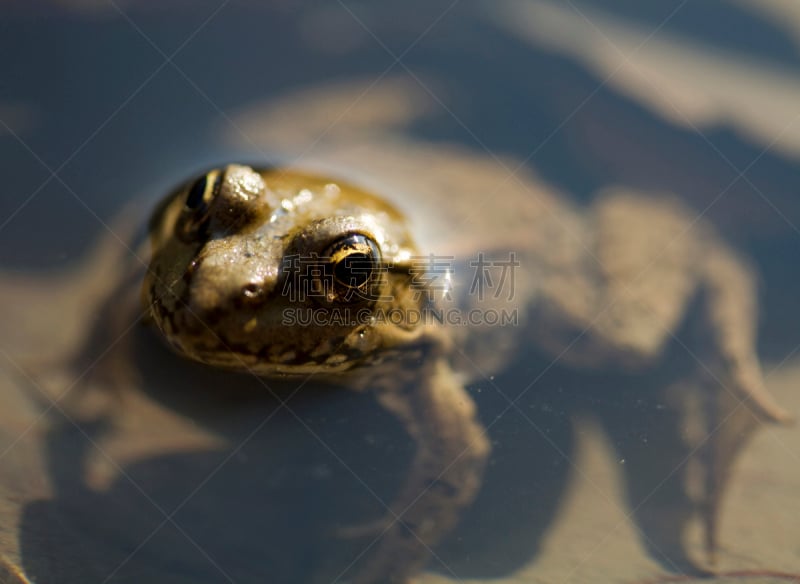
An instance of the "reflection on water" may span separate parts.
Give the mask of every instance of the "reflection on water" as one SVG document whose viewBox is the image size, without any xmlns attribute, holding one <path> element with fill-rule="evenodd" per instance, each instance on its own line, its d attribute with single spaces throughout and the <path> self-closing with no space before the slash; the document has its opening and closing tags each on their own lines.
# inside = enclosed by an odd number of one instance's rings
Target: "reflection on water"
<svg viewBox="0 0 800 584">
<path fill-rule="evenodd" d="M 381 517 L 405 477 L 415 447 L 401 424 L 367 395 L 312 383 L 295 394 L 289 382 L 272 394 L 251 377 L 215 372 L 177 360 L 138 325 L 120 340 L 96 335 L 113 309 L 97 316 L 93 308 L 115 288 L 115 259 L 98 255 L 85 273 L 75 267 L 124 202 L 141 197 L 150 202 L 189 174 L 225 160 L 284 160 L 353 177 L 382 192 L 398 187 L 422 217 L 445 213 L 475 226 L 447 236 L 448 244 L 474 249 L 481 228 L 500 215 L 491 209 L 560 191 L 547 208 L 589 206 L 605 188 L 617 185 L 680 200 L 715 225 L 757 267 L 761 281 L 759 345 L 770 389 L 788 410 L 798 412 L 796 261 L 800 239 L 798 198 L 798 15 L 791 1 L 697 3 L 516 0 L 420 4 L 280 2 L 269 8 L 250 2 L 219 3 L 208 0 L 188 11 L 179 3 L 156 10 L 129 3 L 60 2 L 45 14 L 19 4 L 5 11 L 0 56 L 7 81 L 0 96 L 0 147 L 6 166 L 4 195 L 0 199 L 0 294 L 6 326 L 0 336 L 0 386 L 5 406 L 0 427 L 0 553 L 38 582 L 133 581 L 186 582 L 346 582 L 367 559 L 381 529 L 349 537 L 345 530 Z M 724 486 L 717 565 L 725 571 L 799 572 L 798 428 L 760 428 L 739 402 L 720 405 L 731 418 L 709 419 L 688 345 L 704 361 L 703 325 L 690 319 L 678 326 L 657 367 L 639 373 L 587 371 L 536 352 L 505 366 L 489 379 L 478 375 L 468 388 L 493 446 L 483 488 L 453 533 L 437 546 L 423 581 L 644 581 L 706 567 L 702 491 L 714 464 L 707 433 L 721 423 L 730 436 L 756 436 L 752 442 L 726 441 L 732 452 L 745 448 Z M 441 193 L 442 183 L 491 192 L 490 207 L 476 214 L 458 208 L 458 193 Z M 475 340 L 469 350 L 489 364 L 504 360 L 503 339 Z M 126 385 L 112 396 L 103 392 L 106 368 L 125 370 Z M 91 373 L 54 407 L 48 407 L 87 368 Z M 107 256 L 128 257 L 127 251 L 110 237 Z M 549 234 L 529 233 L 519 243 L 552 242 Z M 512 345 L 531 343 L 513 330 Z M 146 215 L 143 203 L 126 213 Z"/>
<path fill-rule="evenodd" d="M 150 406 L 129 399 L 122 403 L 132 418 L 148 416 L 142 420 L 122 419 L 123 430 L 88 421 L 77 425 L 59 418 L 49 430 L 46 441 L 56 498 L 32 502 L 24 508 L 21 525 L 23 563 L 32 576 L 47 582 L 102 581 L 113 573 L 113 581 L 134 580 L 168 582 L 266 581 L 300 582 L 331 581 L 357 555 L 364 542 L 335 537 L 338 529 L 380 515 L 380 502 L 391 494 L 391 469 L 379 474 L 370 471 L 386 456 L 401 466 L 409 457 L 407 440 L 384 411 L 355 394 L 311 386 L 292 396 L 293 385 L 277 394 L 288 402 L 285 408 L 252 377 L 215 374 L 194 365 L 178 363 L 162 348 L 154 353 L 145 347 L 142 385 L 154 393 L 151 397 L 190 419 L 190 423 L 146 415 Z M 120 432 L 137 445 L 132 454 L 126 446 L 104 438 Z M 46 551 L 64 541 L 71 542 L 67 553 L 51 557 Z M 154 338 L 142 330 L 137 342 L 153 344 Z M 357 480 L 359 476 L 370 476 L 370 492 Z M 95 453 L 91 444 L 102 444 L 106 450 Z M 206 433 L 212 431 L 217 440 L 210 443 Z M 210 388 L 224 388 L 220 393 L 209 393 Z"/>
<path fill-rule="evenodd" d="M 24 508 L 21 525 L 24 566 L 41 581 L 68 582 L 104 578 L 113 571 L 118 579 L 146 577 L 168 582 L 221 580 L 220 570 L 235 581 L 331 582 L 355 560 L 371 538 L 335 538 L 336 530 L 380 516 L 382 501 L 390 500 L 398 470 L 408 465 L 413 447 L 400 426 L 369 397 L 311 386 L 289 398 L 285 409 L 250 376 L 214 375 L 205 369 L 176 361 L 166 350 L 144 350 L 141 364 L 148 396 L 222 438 L 221 443 L 204 444 L 199 428 L 157 418 L 159 429 L 146 419 L 124 423 L 126 439 L 151 456 L 132 455 L 111 434 L 121 430 L 88 421 L 76 424 L 57 415 L 44 443 L 56 496 L 51 500 L 35 500 Z M 674 441 L 680 416 L 654 390 L 675 374 L 665 370 L 654 376 L 588 376 L 555 367 L 540 379 L 544 389 L 520 401 L 521 410 L 506 413 L 492 428 L 493 458 L 483 491 L 456 534 L 437 551 L 439 572 L 467 578 L 501 577 L 531 561 L 565 501 L 569 479 L 576 471 L 576 430 L 598 437 L 585 422 L 574 428 L 571 420 L 597 419 L 604 430 L 635 509 L 634 520 L 644 535 L 641 542 L 670 567 L 690 568 L 680 544 L 680 529 L 691 511 L 679 472 L 655 489 L 665 466 L 678 466 L 689 450 Z M 499 393 L 479 383 L 475 396 L 484 420 L 492 420 L 509 406 Z M 149 407 L 130 399 L 123 403 L 132 418 Z M 61 547 L 69 541 L 68 551 L 51 558 L 46 550 Z M 528 364 L 531 372 L 544 372 L 549 361 Z M 502 388 L 515 388 L 514 378 L 497 380 Z M 154 340 L 143 330 L 136 341 L 148 345 Z M 277 396 L 291 396 L 291 384 Z M 102 452 L 93 452 L 93 444 L 105 445 Z M 227 396 L 210 392 L 224 386 Z M 186 386 L 200 392 L 187 395 Z"/>
</svg>

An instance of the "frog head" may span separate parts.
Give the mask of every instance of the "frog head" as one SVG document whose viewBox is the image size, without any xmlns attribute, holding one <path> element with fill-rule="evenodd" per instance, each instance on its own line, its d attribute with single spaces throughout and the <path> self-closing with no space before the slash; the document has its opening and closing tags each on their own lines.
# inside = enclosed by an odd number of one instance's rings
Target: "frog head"
<svg viewBox="0 0 800 584">
<path fill-rule="evenodd" d="M 178 188 L 156 209 L 150 224 L 152 259 L 143 284 L 143 301 L 155 324 L 169 344 L 181 354 L 204 363 L 266 375 L 283 374 L 336 373 L 370 361 L 419 335 L 421 318 L 408 318 L 424 309 L 428 296 L 414 285 L 414 258 L 418 256 L 403 215 L 385 200 L 345 182 L 285 169 L 255 170 L 247 166 L 231 165 L 212 170 Z"/>
</svg>

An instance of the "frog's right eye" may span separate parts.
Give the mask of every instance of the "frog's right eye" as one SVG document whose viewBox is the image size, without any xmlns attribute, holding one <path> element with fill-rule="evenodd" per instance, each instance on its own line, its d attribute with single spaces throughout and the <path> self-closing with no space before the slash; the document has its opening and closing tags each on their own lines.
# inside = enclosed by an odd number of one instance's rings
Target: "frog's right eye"
<svg viewBox="0 0 800 584">
<path fill-rule="evenodd" d="M 208 176 L 204 175 L 195 182 L 190 189 L 186 198 L 185 204 L 188 209 L 193 210 L 197 210 L 204 201 L 204 197 L 208 181 Z"/>
<path fill-rule="evenodd" d="M 218 191 L 220 187 L 222 177 L 222 173 L 216 169 L 207 173 L 195 181 L 188 190 L 185 201 L 185 206 L 188 210 L 199 214 L 204 215 Z"/>
<path fill-rule="evenodd" d="M 208 223 L 210 207 L 219 190 L 223 173 L 218 170 L 212 170 L 199 178 L 187 189 L 184 201 L 184 212 L 180 218 L 176 227 L 177 234 L 185 241 L 192 241 L 202 234 Z"/>
</svg>

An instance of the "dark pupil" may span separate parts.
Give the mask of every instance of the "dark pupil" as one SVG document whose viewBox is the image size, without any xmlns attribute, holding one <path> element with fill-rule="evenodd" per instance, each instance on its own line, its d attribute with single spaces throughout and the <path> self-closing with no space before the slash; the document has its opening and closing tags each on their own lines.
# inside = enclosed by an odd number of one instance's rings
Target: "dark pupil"
<svg viewBox="0 0 800 584">
<path fill-rule="evenodd" d="M 371 256 L 367 254 L 359 252 L 355 252 L 348 255 L 343 259 L 335 264 L 334 269 L 334 277 L 340 283 L 352 288 L 359 288 L 366 284 L 370 278 L 373 266 L 373 262 Z"/>
<path fill-rule="evenodd" d="M 192 210 L 196 210 L 202 204 L 207 182 L 207 177 L 203 176 L 193 184 L 187 196 L 186 203 L 186 207 Z"/>
</svg>

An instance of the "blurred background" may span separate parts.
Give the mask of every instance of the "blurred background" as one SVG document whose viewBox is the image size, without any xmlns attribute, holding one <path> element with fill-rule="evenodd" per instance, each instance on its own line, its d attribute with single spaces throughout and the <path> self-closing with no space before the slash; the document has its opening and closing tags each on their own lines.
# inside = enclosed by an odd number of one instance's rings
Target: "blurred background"
<svg viewBox="0 0 800 584">
<path fill-rule="evenodd" d="M 795 336 L 798 314 L 768 309 L 798 296 L 800 280 L 791 278 L 800 244 L 800 210 L 798 156 L 800 149 L 800 9 L 793 0 L 653 0 L 645 3 L 632 0 L 384 2 L 218 1 L 144 3 L 121 0 L 5 2 L 1 20 L 0 145 L 6 180 L 0 203 L 0 264 L 19 269 L 47 268 L 68 260 L 84 249 L 99 226 L 94 215 L 108 220 L 125 200 L 179 181 L 196 168 L 223 160 L 264 158 L 264 151 L 236 117 L 252 104 L 325 82 L 403 77 L 435 93 L 434 113 L 414 130 L 427 139 L 462 143 L 477 150 L 525 159 L 543 178 L 584 201 L 611 183 L 677 193 L 757 258 L 765 280 L 781 283 L 765 287 L 769 336 L 763 350 L 782 358 L 777 343 Z M 46 235 L 58 233 L 57 247 Z"/>
<path fill-rule="evenodd" d="M 790 364 L 800 341 L 800 273 L 800 3 L 795 0 L 429 0 L 383 1 L 215 0 L 144 2 L 125 0 L 4 1 L 0 21 L 0 162 L 4 173 L 0 199 L 0 270 L 37 276 L 74 264 L 127 201 L 153 199 L 198 170 L 224 161 L 313 157 L 316 139 L 301 140 L 278 152 L 259 138 L 258 105 L 322 85 L 358 83 L 370 90 L 372 81 L 399 80 L 420 88 L 432 105 L 423 120 L 413 123 L 411 134 L 434 143 L 458 143 L 486 156 L 514 157 L 575 201 L 587 203 L 607 186 L 620 185 L 677 196 L 712 223 L 756 265 L 761 279 L 762 316 L 759 349 L 767 364 Z M 463 578 L 506 577 L 536 556 L 528 546 L 465 569 Z M 800 569 L 800 549 L 796 540 L 781 550 L 753 552 L 785 569 Z M 542 493 L 562 492 L 564 468 L 553 469 L 555 484 L 543 479 Z M 797 466 L 799 440 L 795 434 L 781 469 Z M 625 582 L 624 553 L 603 566 Z M 795 474 L 775 477 L 787 494 L 800 487 Z M 630 572 L 636 576 L 671 566 L 662 559 Z M 351 104 L 330 109 L 331 128 Z M 789 516 L 800 517 L 800 503 L 788 495 Z M 568 445 L 567 428 L 554 428 L 555 441 Z M 551 387 L 553 404 L 558 402 L 561 381 Z M 800 378 L 778 376 L 788 388 Z M 613 400 L 596 407 L 612 410 L 620 404 Z M 546 495 L 522 492 L 518 501 Z M 456 545 L 447 557 L 464 559 Z M 781 450 L 765 441 L 760 452 Z M 552 517 L 539 518 L 544 532 Z M 612 489 L 621 487 L 601 471 Z"/>
</svg>

